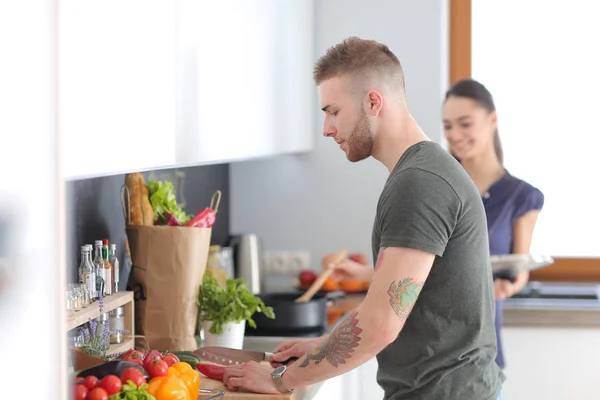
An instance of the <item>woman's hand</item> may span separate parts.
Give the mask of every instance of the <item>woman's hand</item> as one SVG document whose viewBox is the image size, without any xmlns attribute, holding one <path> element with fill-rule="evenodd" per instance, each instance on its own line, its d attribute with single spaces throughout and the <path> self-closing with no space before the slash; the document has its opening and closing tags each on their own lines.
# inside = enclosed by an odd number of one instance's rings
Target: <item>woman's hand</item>
<svg viewBox="0 0 600 400">
<path fill-rule="evenodd" d="M 332 280 L 340 282 L 341 281 L 366 282 L 371 280 L 374 272 L 372 267 L 360 264 L 349 259 L 345 259 L 338 263 L 327 266 L 334 269 L 331 275 Z"/>
<path fill-rule="evenodd" d="M 494 284 L 495 300 L 503 300 L 512 296 L 515 292 L 515 285 L 507 279 L 494 279 Z"/>
</svg>

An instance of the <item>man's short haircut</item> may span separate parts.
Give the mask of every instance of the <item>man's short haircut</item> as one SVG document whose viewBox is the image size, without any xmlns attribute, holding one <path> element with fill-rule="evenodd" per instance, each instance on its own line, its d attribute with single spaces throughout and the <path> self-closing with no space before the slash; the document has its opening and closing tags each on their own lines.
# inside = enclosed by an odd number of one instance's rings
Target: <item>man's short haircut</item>
<svg viewBox="0 0 600 400">
<path fill-rule="evenodd" d="M 313 74 L 314 81 L 317 86 L 326 80 L 336 77 L 346 77 L 352 86 L 350 90 L 361 94 L 373 88 L 368 86 L 383 84 L 404 94 L 405 86 L 403 70 L 400 61 L 387 46 L 372 40 L 366 40 L 355 37 L 349 37 L 340 43 L 329 48 L 324 55 L 319 58 L 315 64 Z"/>
</svg>

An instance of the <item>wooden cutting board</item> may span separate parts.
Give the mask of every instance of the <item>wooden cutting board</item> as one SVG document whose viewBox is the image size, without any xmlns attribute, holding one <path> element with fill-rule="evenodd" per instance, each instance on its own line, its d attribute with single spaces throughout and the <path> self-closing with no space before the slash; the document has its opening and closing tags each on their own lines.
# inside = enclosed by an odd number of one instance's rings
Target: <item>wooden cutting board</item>
<svg viewBox="0 0 600 400">
<path fill-rule="evenodd" d="M 237 400 L 255 400 L 259 399 L 276 400 L 303 400 L 310 389 L 310 387 L 300 388 L 296 390 L 293 394 L 261 394 L 242 391 L 234 392 L 236 391 L 231 391 L 224 386 L 222 382 L 201 376 L 201 389 L 216 389 L 224 391 L 225 395 L 218 400 L 226 400 L 230 399 Z M 203 400 L 208 398 L 212 395 L 206 394 L 201 394 L 198 398 L 198 400 Z"/>
<path fill-rule="evenodd" d="M 216 389 L 225 391 L 225 396 L 219 399 L 251 400 L 263 399 L 276 400 L 291 400 L 295 398 L 292 395 L 262 394 L 247 392 L 236 391 L 231 391 L 224 386 L 222 382 L 207 378 L 203 376 L 201 378 L 201 389 Z M 200 400 L 206 399 L 212 395 L 206 394 L 202 394 L 197 398 Z"/>
</svg>

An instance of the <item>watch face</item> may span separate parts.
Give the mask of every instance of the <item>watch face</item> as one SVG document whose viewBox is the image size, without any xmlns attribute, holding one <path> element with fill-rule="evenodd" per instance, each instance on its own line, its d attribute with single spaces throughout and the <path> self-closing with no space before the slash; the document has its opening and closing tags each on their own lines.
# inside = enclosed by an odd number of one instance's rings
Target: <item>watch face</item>
<svg viewBox="0 0 600 400">
<path fill-rule="evenodd" d="M 286 369 L 286 367 L 287 366 L 283 365 L 278 367 L 273 371 L 273 375 L 279 375 L 283 373 Z"/>
</svg>

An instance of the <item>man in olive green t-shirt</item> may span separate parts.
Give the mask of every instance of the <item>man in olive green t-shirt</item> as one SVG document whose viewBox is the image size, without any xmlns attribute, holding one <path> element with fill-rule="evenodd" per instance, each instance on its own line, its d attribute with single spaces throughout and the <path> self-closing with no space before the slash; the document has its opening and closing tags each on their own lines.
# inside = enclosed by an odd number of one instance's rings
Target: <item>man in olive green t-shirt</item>
<svg viewBox="0 0 600 400">
<path fill-rule="evenodd" d="M 352 163 L 372 157 L 382 163 L 390 173 L 379 199 L 372 235 L 373 256 L 376 263 L 374 270 L 346 262 L 334 266 L 334 277 L 373 281 L 363 302 L 328 334 L 320 338 L 285 341 L 275 348 L 274 361 L 281 362 L 292 356 L 301 357 L 297 362 L 275 368 L 255 363 L 227 367 L 223 382 L 231 389 L 241 388 L 260 393 L 278 393 L 309 385 L 350 371 L 376 356 L 379 364 L 377 379 L 385 394 L 385 399 L 452 400 L 496 400 L 505 378 L 495 361 L 497 351 L 494 324 L 493 282 L 490 268 L 486 219 L 481 199 L 472 181 L 458 162 L 423 132 L 409 112 L 406 101 L 403 72 L 399 61 L 387 47 L 374 41 L 351 38 L 331 48 L 316 63 L 314 73 L 324 118 L 323 135 L 335 140 Z"/>
</svg>

